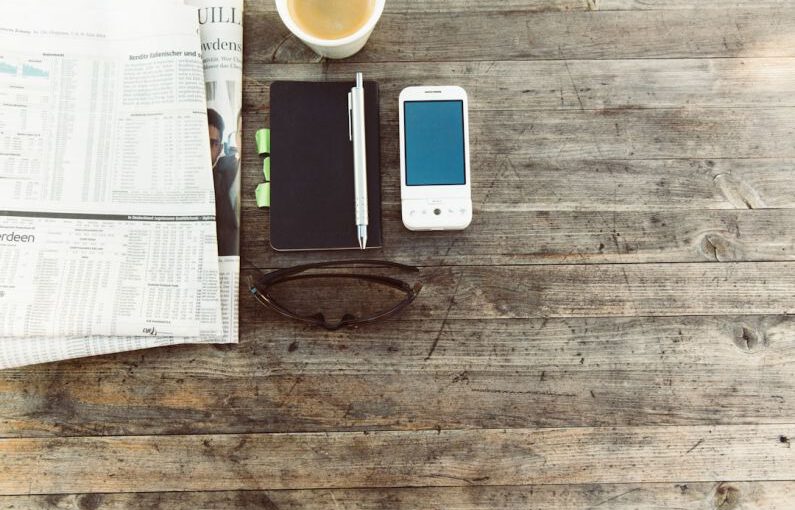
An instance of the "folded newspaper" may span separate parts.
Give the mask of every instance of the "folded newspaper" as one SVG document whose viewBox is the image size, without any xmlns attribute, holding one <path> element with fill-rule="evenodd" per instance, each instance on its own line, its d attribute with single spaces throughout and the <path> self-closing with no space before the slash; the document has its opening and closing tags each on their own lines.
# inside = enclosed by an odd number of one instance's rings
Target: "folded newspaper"
<svg viewBox="0 0 795 510">
<path fill-rule="evenodd" d="M 0 368 L 182 343 L 237 343 L 239 260 L 242 45 L 242 0 L 176 2 L 83 0 L 18 2 L 0 1 L 0 150 Z"/>
</svg>

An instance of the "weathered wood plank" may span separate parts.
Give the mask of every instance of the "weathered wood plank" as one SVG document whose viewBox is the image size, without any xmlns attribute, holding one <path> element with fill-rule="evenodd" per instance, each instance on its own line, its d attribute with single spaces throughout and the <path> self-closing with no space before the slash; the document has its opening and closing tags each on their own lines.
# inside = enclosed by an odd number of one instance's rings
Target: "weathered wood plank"
<svg viewBox="0 0 795 510">
<path fill-rule="evenodd" d="M 478 211 L 587 211 L 648 211 L 694 211 L 708 209 L 738 209 L 795 208 L 795 159 L 637 160 L 557 160 L 478 153 L 472 155 L 473 202 Z M 400 203 L 399 166 L 395 142 L 382 138 L 382 200 L 386 209 Z M 244 210 L 244 230 L 248 222 L 262 222 L 268 215 L 267 210 L 257 210 L 253 201 L 253 190 L 262 179 L 260 159 L 250 151 L 244 154 L 243 190 Z M 253 235 L 267 237 L 267 230 L 256 230 Z"/>
<path fill-rule="evenodd" d="M 667 109 L 620 109 L 528 112 L 518 111 L 490 111 L 470 112 L 470 134 L 473 153 L 494 160 L 500 158 L 538 159 L 542 158 L 565 159 L 767 158 L 795 158 L 795 108 L 735 109 L 693 109 L 689 108 Z M 390 111 L 384 111 L 381 134 L 384 161 L 381 168 L 398 168 L 398 126 Z M 474 165 L 481 162 L 473 158 L 473 168 L 489 168 Z"/>
<path fill-rule="evenodd" d="M 795 314 L 795 262 L 760 263 L 690 264 L 653 264 L 573 265 L 424 268 L 420 277 L 425 286 L 414 305 L 403 313 L 406 319 L 434 318 L 461 319 L 530 318 L 623 316 L 735 315 L 740 314 Z M 328 301 L 335 291 L 332 283 L 325 281 L 312 288 L 297 288 L 292 298 L 297 302 L 312 303 L 322 296 Z M 254 321 L 268 320 L 262 315 L 251 314 L 247 320 Z M 244 299 L 240 307 L 254 306 L 258 303 Z M 296 262 L 294 258 L 283 258 L 285 265 Z M 358 305 L 365 305 L 367 300 L 361 300 Z"/>
<path fill-rule="evenodd" d="M 117 435 L 433 429 L 476 428 L 787 423 L 795 414 L 795 381 L 790 368 L 795 361 L 795 317 L 708 317 L 470 321 L 393 321 L 357 331 L 322 332 L 268 316 L 269 321 L 252 326 L 251 315 L 260 311 L 244 308 L 241 344 L 236 347 L 187 346 L 38 366 L 0 372 L 0 436 Z"/>
<path fill-rule="evenodd" d="M 483 310 L 497 310 L 496 315 L 519 318 L 540 313 L 542 317 L 612 315 L 651 316 L 727 314 L 746 313 L 774 314 L 795 312 L 795 302 L 792 297 L 795 286 L 795 264 L 786 263 L 714 264 L 646 265 L 629 266 L 623 265 L 595 266 L 593 272 L 586 266 L 552 266 L 558 269 L 534 268 L 503 267 L 482 273 L 482 278 L 475 275 L 478 271 L 473 269 L 461 271 L 454 280 L 456 287 L 445 289 L 444 295 L 451 304 L 449 312 L 433 309 L 431 315 L 453 318 L 461 311 L 469 318 L 478 317 Z M 431 277 L 428 281 L 429 298 L 433 299 L 436 281 Z M 417 310 L 424 307 L 421 300 Z"/>
<path fill-rule="evenodd" d="M 417 233 L 407 231 L 402 224 L 399 205 L 387 204 L 383 214 L 385 247 L 377 253 L 379 258 L 427 266 L 450 265 L 553 264 L 569 263 L 580 264 L 611 263 L 780 261 L 795 260 L 795 209 L 774 209 L 751 211 L 607 212 L 598 211 L 566 212 L 492 210 L 477 208 L 472 225 L 465 231 L 453 234 L 437 232 Z M 269 216 L 248 207 L 243 228 L 242 244 L 248 263 L 268 267 L 282 263 L 286 256 L 274 252 L 269 245 Z M 291 256 L 293 262 L 329 261 L 329 253 L 312 252 Z M 372 252 L 354 252 L 345 255 L 345 259 L 372 258 Z M 515 207 L 528 207 L 533 205 L 518 203 Z"/>
<path fill-rule="evenodd" d="M 795 6 L 791 0 L 700 0 L 696 1 L 690 0 L 594 0 L 594 8 L 600 10 L 655 10 L 682 9 L 694 11 L 701 9 L 716 9 L 721 8 L 725 9 L 740 8 L 744 9 L 755 8 L 772 8 L 791 7 Z"/>
<path fill-rule="evenodd" d="M 795 57 L 795 38 L 789 37 L 795 30 L 795 12 L 785 5 L 767 9 L 702 9 L 696 17 L 690 10 L 558 12 L 497 11 L 427 12 L 385 13 L 364 50 L 349 59 L 353 62 L 441 61 L 500 60 L 567 59 L 681 58 L 696 57 Z M 276 13 L 259 11 L 255 6 L 268 2 L 254 3 L 246 14 L 246 35 L 245 58 L 249 64 L 271 62 L 295 63 L 320 61 L 320 57 L 289 33 Z"/>
<path fill-rule="evenodd" d="M 247 64 L 248 76 L 243 85 L 247 111 L 266 112 L 270 100 L 269 83 L 279 80 L 350 80 L 357 70 L 379 83 L 382 111 L 396 111 L 399 92 L 406 86 L 421 84 L 458 84 L 469 92 L 471 110 L 566 110 L 612 108 L 743 107 L 794 106 L 795 100 L 789 91 L 795 89 L 795 58 L 741 58 L 737 59 L 686 59 L 534 61 L 515 61 L 419 63 L 404 62 L 370 63 L 331 62 L 325 65 L 256 63 Z"/>
<path fill-rule="evenodd" d="M 463 11 L 497 11 L 501 10 L 516 11 L 553 11 L 590 10 L 594 8 L 594 0 L 389 0 L 385 5 L 385 12 L 390 13 L 458 12 Z M 260 13 L 276 13 L 275 2 L 264 2 L 256 0 L 245 0 L 245 11 Z"/>
<path fill-rule="evenodd" d="M 690 510 L 710 510 L 736 508 L 746 510 L 790 510 L 791 501 L 795 498 L 795 482 L 716 482 L 708 483 L 545 485 L 494 487 L 489 486 L 442 488 L 320 489 L 314 490 L 105 494 L 97 494 L 0 497 L 0 510 L 39 509 L 88 510 L 122 510 L 133 508 L 168 510 L 184 510 L 234 508 L 240 510 L 273 510 L 342 508 L 350 510 L 382 510 L 387 508 L 406 510 L 515 510 L 519 508 L 535 510 L 592 510 L 596 507 L 624 510 L 686 508 Z"/>
<path fill-rule="evenodd" d="M 386 3 L 385 13 L 413 13 L 436 12 L 456 13 L 463 11 L 526 11 L 533 12 L 556 11 L 660 10 L 683 9 L 691 10 L 706 9 L 725 9 L 780 8 L 791 4 L 789 0 L 701 0 L 697 2 L 690 0 L 391 0 Z M 274 2 L 263 2 L 255 0 L 245 0 L 245 10 L 259 13 L 277 12 Z"/>
<path fill-rule="evenodd" d="M 526 164 L 542 159 L 564 160 L 725 159 L 764 158 L 795 158 L 795 107 L 754 109 L 692 108 L 666 109 L 616 109 L 569 111 L 471 111 L 470 124 L 473 176 L 489 184 L 514 171 L 511 165 Z M 381 138 L 382 174 L 393 180 L 384 182 L 384 189 L 388 191 L 399 174 L 399 138 L 396 106 L 382 111 Z M 261 164 L 257 155 L 250 150 L 246 158 L 247 173 L 257 179 L 261 179 Z M 711 168 L 704 168 L 705 173 L 712 174 Z"/>
<path fill-rule="evenodd" d="M 500 485 L 591 483 L 621 483 L 741 480 L 787 480 L 795 477 L 795 452 L 788 439 L 795 436 L 794 425 L 760 425 L 756 426 L 596 428 L 529 430 L 502 430 L 251 435 L 144 436 L 98 438 L 0 439 L 0 495 L 95 492 L 141 492 L 261 489 Z"/>
</svg>

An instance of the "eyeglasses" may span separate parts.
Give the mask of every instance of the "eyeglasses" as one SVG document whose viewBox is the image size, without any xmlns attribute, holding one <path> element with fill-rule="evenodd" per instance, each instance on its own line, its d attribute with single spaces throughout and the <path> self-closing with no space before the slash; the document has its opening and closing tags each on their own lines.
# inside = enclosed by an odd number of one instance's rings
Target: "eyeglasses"
<svg viewBox="0 0 795 510">
<path fill-rule="evenodd" d="M 412 285 L 402 280 L 388 276 L 362 273 L 326 272 L 305 274 L 309 271 L 323 269 L 341 269 L 359 266 L 371 269 L 386 269 L 419 272 L 418 268 L 388 261 L 361 260 L 359 261 L 342 261 L 307 264 L 279 270 L 263 275 L 255 280 L 249 276 L 249 286 L 251 294 L 263 305 L 286 317 L 321 327 L 333 331 L 343 328 L 373 323 L 389 318 L 400 312 L 414 301 L 422 288 L 421 282 Z M 403 299 L 393 306 L 364 317 L 358 317 L 347 313 L 337 322 L 328 322 L 323 313 L 307 314 L 297 313 L 278 303 L 273 296 L 271 290 L 277 285 L 293 281 L 319 279 L 337 278 L 348 280 L 359 280 L 363 282 L 379 284 L 398 290 L 404 294 Z"/>
</svg>

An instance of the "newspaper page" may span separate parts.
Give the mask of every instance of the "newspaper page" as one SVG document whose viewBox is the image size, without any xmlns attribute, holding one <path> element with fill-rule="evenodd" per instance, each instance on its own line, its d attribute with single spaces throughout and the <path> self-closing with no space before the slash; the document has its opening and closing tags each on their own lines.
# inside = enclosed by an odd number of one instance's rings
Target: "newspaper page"
<svg viewBox="0 0 795 510">
<path fill-rule="evenodd" d="M 18 337 L 0 339 L 0 367 L 10 365 L 2 359 L 25 335 L 54 335 L 94 333 L 147 335 L 152 346 L 162 344 L 168 336 L 220 338 L 221 331 L 213 190 L 209 171 L 202 71 L 194 8 L 166 8 L 155 23 L 137 9 L 105 11 L 69 10 L 70 5 L 1 3 L 5 15 L 0 22 L 0 210 L 0 326 L 3 334 Z M 56 343 L 32 336 L 23 339 L 41 353 Z M 19 306 L 26 301 L 36 306 Z"/>
<path fill-rule="evenodd" d="M 201 33 L 209 134 L 215 191 L 216 219 L 218 244 L 222 319 L 224 324 L 224 341 L 237 344 L 238 337 L 240 250 L 242 118 L 243 28 L 243 0 L 186 0 L 187 4 L 196 7 Z"/>
<path fill-rule="evenodd" d="M 235 222 L 227 221 L 224 232 L 218 225 L 218 244 L 223 332 L 222 336 L 204 335 L 200 338 L 134 337 L 90 337 L 47 339 L 0 339 L 0 369 L 31 364 L 183 343 L 236 343 L 238 338 L 239 233 L 240 217 L 240 151 L 242 137 L 239 112 L 242 100 L 242 2 L 234 1 L 230 4 L 218 5 L 198 5 L 198 21 L 201 27 L 202 50 L 207 71 L 209 107 L 226 114 L 237 111 L 237 125 L 213 133 L 213 125 L 209 124 L 211 147 L 213 134 L 223 135 L 223 150 L 219 153 L 211 150 L 216 198 L 220 192 L 228 192 L 228 199 L 216 200 L 216 205 L 231 206 L 235 215 L 218 211 L 217 217 L 234 218 Z M 214 91 L 224 90 L 227 96 L 215 96 Z M 228 156 L 235 156 L 235 166 L 230 165 Z M 91 0 L 81 0 L 85 4 L 98 5 Z M 213 81 L 229 81 L 220 85 L 212 85 Z M 221 97 L 229 98 L 225 105 Z M 226 175 L 218 176 L 223 171 Z"/>
</svg>

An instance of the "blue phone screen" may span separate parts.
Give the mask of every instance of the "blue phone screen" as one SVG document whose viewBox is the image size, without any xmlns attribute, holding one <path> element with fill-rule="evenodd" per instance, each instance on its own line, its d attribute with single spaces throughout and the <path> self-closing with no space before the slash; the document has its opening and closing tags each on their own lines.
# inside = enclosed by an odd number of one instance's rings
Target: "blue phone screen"
<svg viewBox="0 0 795 510">
<path fill-rule="evenodd" d="M 463 100 L 441 100 L 439 101 L 404 101 L 404 110 L 406 186 L 445 185 L 466 185 Z"/>
</svg>

